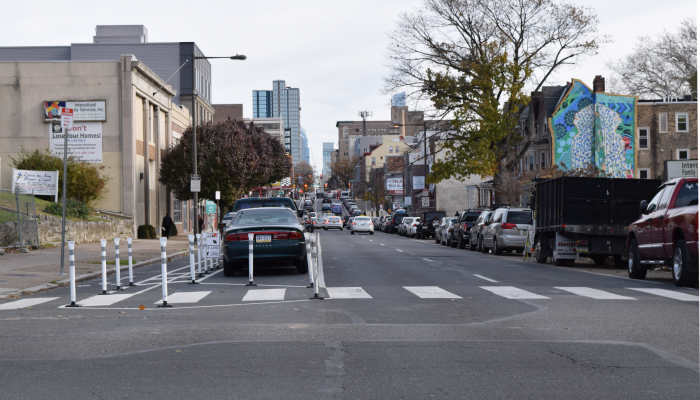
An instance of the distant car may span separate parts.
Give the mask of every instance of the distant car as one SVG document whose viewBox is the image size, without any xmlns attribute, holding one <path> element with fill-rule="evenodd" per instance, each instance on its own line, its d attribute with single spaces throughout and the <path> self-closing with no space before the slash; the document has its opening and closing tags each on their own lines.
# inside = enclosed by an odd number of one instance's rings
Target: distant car
<svg viewBox="0 0 700 400">
<path fill-rule="evenodd" d="M 444 244 L 444 240 L 446 236 L 446 232 L 450 224 L 450 222 L 454 221 L 454 217 L 443 217 L 440 221 L 435 228 L 435 232 L 434 235 L 435 239 L 435 243 Z"/>
<path fill-rule="evenodd" d="M 476 210 L 465 210 L 458 218 L 451 232 L 451 246 L 463 249 L 469 244 L 470 236 L 470 232 L 475 222 L 480 215 L 480 211 Z"/>
<path fill-rule="evenodd" d="M 457 219 L 456 217 L 450 217 L 446 219 L 448 220 L 446 227 L 442 233 L 441 238 L 441 244 L 448 246 L 453 247 L 452 236 L 452 232 L 455 226 Z"/>
<path fill-rule="evenodd" d="M 420 218 L 417 217 L 412 219 L 414 220 L 406 227 L 407 231 L 406 236 L 409 237 L 413 238 L 415 237 L 417 232 L 417 228 L 421 221 Z"/>
<path fill-rule="evenodd" d="M 231 222 L 233 218 L 236 214 L 236 212 L 229 212 L 224 215 L 224 216 L 220 224 L 219 225 L 219 230 L 221 231 Z"/>
<path fill-rule="evenodd" d="M 331 216 L 327 221 L 324 226 L 324 230 L 333 229 L 337 229 L 342 230 L 343 228 L 343 224 L 341 218 L 337 216 Z"/>
<path fill-rule="evenodd" d="M 322 203 L 332 203 L 332 199 L 328 196 L 327 196 L 323 198 Z"/>
<path fill-rule="evenodd" d="M 399 225 L 399 233 L 397 233 L 401 236 L 407 236 L 408 226 L 413 223 L 413 221 L 417 218 L 413 217 L 405 217 L 401 222 Z"/>
<path fill-rule="evenodd" d="M 484 227 L 488 225 L 489 221 L 493 214 L 494 210 L 484 210 L 479 216 L 476 220 L 469 234 L 469 250 L 482 252 L 482 235 Z"/>
<path fill-rule="evenodd" d="M 427 212 L 422 212 L 420 216 L 421 220 L 421 224 L 419 227 L 417 234 L 417 238 L 422 239 L 426 239 L 430 237 L 435 237 L 435 229 L 440 225 L 442 218 L 445 218 L 447 216 L 445 211 L 425 211 Z"/>
<path fill-rule="evenodd" d="M 350 233 L 354 234 L 357 232 L 367 232 L 374 235 L 374 227 L 369 217 L 363 216 L 358 216 L 353 218 L 353 220 L 351 224 Z"/>
<path fill-rule="evenodd" d="M 525 249 L 527 234 L 532 222 L 532 210 L 525 208 L 512 208 L 504 207 L 496 210 L 488 225 L 484 227 L 482 235 L 482 252 L 486 254 L 490 248 L 494 255 L 499 255 L 505 250 L 515 250 L 521 252 Z"/>
<path fill-rule="evenodd" d="M 339 204 L 332 204 L 330 207 L 330 211 L 334 214 L 340 216 L 342 216 L 342 206 Z"/>
<path fill-rule="evenodd" d="M 316 217 L 313 222 L 314 228 L 317 229 L 321 229 L 323 228 L 325 224 L 325 220 L 321 217 Z"/>
<path fill-rule="evenodd" d="M 313 200 L 304 200 L 304 209 L 308 211 L 315 211 L 314 202 Z"/>
<path fill-rule="evenodd" d="M 322 212 L 328 211 L 329 213 L 331 210 L 331 204 L 325 203 L 326 202 L 322 203 Z M 325 198 L 324 200 L 326 200 Z"/>
<path fill-rule="evenodd" d="M 351 213 L 353 216 L 357 216 L 362 215 L 362 211 L 359 209 L 354 209 Z"/>
<path fill-rule="evenodd" d="M 396 233 L 398 229 L 399 224 L 403 218 L 408 216 L 405 210 L 397 210 L 390 218 L 387 222 L 385 226 L 385 232 L 390 233 Z"/>
<path fill-rule="evenodd" d="M 294 211 L 284 207 L 245 208 L 238 212 L 224 232 L 223 255 L 224 276 L 231 276 L 240 271 L 248 264 L 249 252 L 249 242 L 248 235 L 253 234 L 256 268 L 262 265 L 271 264 L 275 266 L 294 265 L 299 273 L 308 273 L 304 232 L 305 228 Z"/>
</svg>

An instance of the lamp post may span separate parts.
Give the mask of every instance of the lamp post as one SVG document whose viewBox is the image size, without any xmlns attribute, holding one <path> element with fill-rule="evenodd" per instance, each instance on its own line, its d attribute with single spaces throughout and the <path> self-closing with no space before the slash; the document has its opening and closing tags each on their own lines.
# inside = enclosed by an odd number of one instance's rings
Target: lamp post
<svg viewBox="0 0 700 400">
<path fill-rule="evenodd" d="M 192 62 L 192 71 L 191 75 L 192 79 L 192 85 L 191 89 L 192 99 L 192 104 L 193 138 L 193 175 L 197 175 L 197 150 L 196 131 L 197 119 L 195 86 L 196 78 L 196 60 L 201 59 L 206 59 L 227 58 L 233 60 L 244 60 L 248 57 L 244 55 L 238 55 L 227 57 L 216 57 L 196 56 L 194 46 L 191 58 Z M 194 192 L 194 234 L 199 233 L 198 214 L 198 192 Z"/>
</svg>

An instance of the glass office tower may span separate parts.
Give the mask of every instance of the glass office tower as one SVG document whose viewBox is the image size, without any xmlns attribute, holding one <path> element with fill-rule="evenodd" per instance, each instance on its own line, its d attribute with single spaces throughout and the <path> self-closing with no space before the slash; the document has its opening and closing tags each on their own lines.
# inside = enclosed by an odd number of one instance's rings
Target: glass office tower
<svg viewBox="0 0 700 400">
<path fill-rule="evenodd" d="M 265 91 L 259 90 L 253 91 L 253 118 L 282 118 L 285 129 L 284 136 L 285 149 L 287 153 L 292 155 L 292 161 L 294 165 L 305 159 L 305 153 L 302 146 L 300 134 L 300 97 L 298 88 L 287 88 L 284 80 L 273 81 L 273 91 Z"/>
<path fill-rule="evenodd" d="M 301 149 L 300 151 L 301 155 L 301 161 L 305 161 L 306 163 L 311 164 L 310 159 L 310 151 L 308 145 L 308 139 L 306 131 L 303 127 L 300 127 Z"/>
<path fill-rule="evenodd" d="M 273 107 L 272 98 L 272 91 L 258 90 L 253 90 L 253 118 L 271 118 L 273 113 L 272 112 L 272 105 Z"/>
</svg>

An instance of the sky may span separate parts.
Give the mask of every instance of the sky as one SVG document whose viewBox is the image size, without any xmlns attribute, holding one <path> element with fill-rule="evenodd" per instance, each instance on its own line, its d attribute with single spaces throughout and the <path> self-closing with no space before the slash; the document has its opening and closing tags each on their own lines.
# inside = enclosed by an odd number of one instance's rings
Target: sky
<svg viewBox="0 0 700 400">
<path fill-rule="evenodd" d="M 211 60 L 213 103 L 243 104 L 244 118 L 252 117 L 252 90 L 272 90 L 272 80 L 285 80 L 288 87 L 300 88 L 301 124 L 308 132 L 312 161 L 319 173 L 322 168 L 322 142 L 337 142 L 336 122 L 340 120 L 359 120 L 358 111 L 365 110 L 374 112 L 371 120 L 389 120 L 391 98 L 382 94 L 383 78 L 389 74 L 385 56 L 389 40 L 387 34 L 393 30 L 400 14 L 420 7 L 422 0 L 356 0 L 352 1 L 278 0 L 260 0 L 254 1 L 224 0 L 170 1 L 66 2 L 25 0 L 3 4 L 3 22 L 0 26 L 1 46 L 55 46 L 91 42 L 97 25 L 146 25 L 150 42 L 196 42 L 206 56 L 247 55 L 247 61 Z M 683 19 L 691 17 L 697 21 L 697 3 L 692 0 L 571 0 L 574 4 L 593 7 L 599 16 L 599 33 L 612 36 L 613 42 L 604 46 L 598 54 L 581 61 L 578 65 L 562 69 L 548 80 L 548 84 L 562 84 L 574 77 L 591 86 L 594 76 L 610 74 L 605 67 L 606 61 L 618 59 L 628 54 L 639 36 L 656 34 L 664 30 L 675 31 Z"/>
</svg>

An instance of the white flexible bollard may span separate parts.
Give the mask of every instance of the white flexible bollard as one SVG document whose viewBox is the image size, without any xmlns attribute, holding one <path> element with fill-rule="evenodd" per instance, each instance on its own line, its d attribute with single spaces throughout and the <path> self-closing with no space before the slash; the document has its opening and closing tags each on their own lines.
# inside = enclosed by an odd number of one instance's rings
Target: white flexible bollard
<svg viewBox="0 0 700 400">
<path fill-rule="evenodd" d="M 119 291 L 124 290 L 121 288 L 120 267 L 120 262 L 119 245 L 120 241 L 119 237 L 114 239 L 115 247 L 115 262 L 116 284 L 116 290 Z"/>
<path fill-rule="evenodd" d="M 158 307 L 173 307 L 167 301 L 167 260 L 166 251 L 167 237 L 160 237 L 161 253 L 161 264 L 162 286 L 162 304 L 158 305 Z"/>
<path fill-rule="evenodd" d="M 305 239 L 305 246 L 307 265 L 308 272 L 310 283 L 306 288 L 314 288 L 313 267 L 311 253 L 311 247 L 310 242 L 312 236 L 307 232 L 304 233 Z"/>
<path fill-rule="evenodd" d="M 106 239 L 102 239 L 100 240 L 101 246 L 102 268 L 102 291 L 101 295 L 107 295 L 107 279 L 106 256 Z"/>
<path fill-rule="evenodd" d="M 71 303 L 65 307 L 81 307 L 81 305 L 76 303 L 76 291 L 75 272 L 75 268 L 74 249 L 75 241 L 68 241 L 70 270 L 70 289 Z"/>
<path fill-rule="evenodd" d="M 254 234 L 248 234 L 249 244 L 249 282 L 244 286 L 256 286 L 258 285 L 254 283 L 253 268 L 253 256 Z"/>
<path fill-rule="evenodd" d="M 132 239 L 130 236 L 128 239 L 127 237 L 128 251 L 128 260 L 129 280 L 129 286 L 134 286 L 133 279 L 132 255 Z"/>
<path fill-rule="evenodd" d="M 312 250 L 312 254 L 314 270 L 315 281 L 314 288 L 314 297 L 309 299 L 323 300 L 324 298 L 319 296 L 318 279 L 318 253 L 319 237 L 319 233 L 317 232 L 313 241 L 314 247 Z"/>
<path fill-rule="evenodd" d="M 198 284 L 198 282 L 196 282 L 195 271 L 195 260 L 194 239 L 194 235 L 188 235 L 189 245 L 190 267 L 191 280 L 190 284 Z"/>
<path fill-rule="evenodd" d="M 197 259 L 198 277 L 201 277 L 200 278 L 204 276 L 202 272 L 201 263 L 202 263 L 201 250 L 201 234 L 196 234 L 196 239 L 197 247 L 196 251 L 197 255 Z"/>
</svg>

